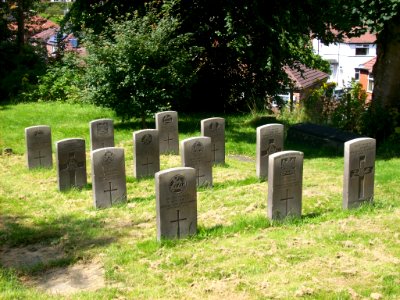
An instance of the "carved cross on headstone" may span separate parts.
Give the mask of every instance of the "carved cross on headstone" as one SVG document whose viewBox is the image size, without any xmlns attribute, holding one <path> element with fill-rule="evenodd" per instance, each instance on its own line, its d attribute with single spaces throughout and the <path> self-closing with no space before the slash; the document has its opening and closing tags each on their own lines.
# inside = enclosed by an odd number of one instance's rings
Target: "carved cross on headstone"
<svg viewBox="0 0 400 300">
<path fill-rule="evenodd" d="M 288 215 L 288 203 L 290 200 L 294 200 L 294 197 L 293 196 L 289 197 L 289 189 L 286 189 L 286 196 L 285 196 L 279 200 L 281 201 L 285 201 L 285 216 Z"/>
<path fill-rule="evenodd" d="M 170 141 L 171 141 L 174 139 L 170 138 L 169 132 L 166 140 L 165 138 L 163 141 L 166 141 L 168 145 L 168 149 L 170 145 Z"/>
<path fill-rule="evenodd" d="M 205 177 L 204 173 L 203 175 L 200 175 L 200 170 L 198 166 L 196 169 L 196 173 L 197 185 L 201 184 L 200 183 L 200 178 Z"/>
<path fill-rule="evenodd" d="M 180 237 L 180 221 L 183 221 L 188 219 L 186 218 L 180 218 L 180 212 L 181 211 L 177 210 L 177 216 L 176 220 L 171 220 L 170 223 L 177 223 L 177 236 L 179 240 Z"/>
<path fill-rule="evenodd" d="M 70 185 L 72 186 L 76 186 L 76 170 L 79 166 L 77 161 L 75 158 L 75 154 L 76 153 L 73 152 L 69 153 L 69 159 L 67 163 L 66 170 L 68 171 L 70 180 Z"/>
<path fill-rule="evenodd" d="M 38 156 L 33 158 L 35 159 L 39 159 L 39 165 L 42 166 L 42 160 L 40 159 L 45 158 L 45 156 L 41 156 L 41 151 L 38 151 Z"/>
<path fill-rule="evenodd" d="M 217 148 L 215 143 L 211 144 L 213 145 L 212 152 L 213 152 L 213 156 L 214 156 L 213 160 L 216 161 L 216 152 L 220 149 Z"/>
<path fill-rule="evenodd" d="M 373 169 L 373 167 L 365 167 L 366 160 L 366 156 L 362 154 L 359 158 L 359 168 L 350 171 L 350 176 L 351 178 L 358 177 L 358 200 L 361 201 L 366 199 L 364 199 L 365 185 L 365 175 L 371 173 Z"/>
<path fill-rule="evenodd" d="M 151 175 L 149 173 L 149 165 L 153 165 L 153 164 L 151 161 L 150 163 L 148 157 L 146 157 L 146 163 L 143 163 L 142 166 L 145 166 L 147 169 L 147 175 Z"/>
<path fill-rule="evenodd" d="M 112 206 L 113 201 L 112 200 L 112 193 L 113 191 L 117 191 L 119 189 L 114 188 L 113 190 L 112 188 L 112 184 L 113 183 L 109 182 L 109 188 L 108 190 L 104 190 L 104 193 L 109 192 L 110 202 Z"/>
</svg>

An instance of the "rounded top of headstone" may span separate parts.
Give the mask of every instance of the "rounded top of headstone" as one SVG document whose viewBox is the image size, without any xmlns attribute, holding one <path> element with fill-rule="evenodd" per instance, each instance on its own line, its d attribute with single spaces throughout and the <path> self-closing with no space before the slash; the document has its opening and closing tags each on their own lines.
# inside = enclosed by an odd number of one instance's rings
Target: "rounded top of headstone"
<svg viewBox="0 0 400 300">
<path fill-rule="evenodd" d="M 209 118 L 201 120 L 201 123 L 213 122 L 214 121 L 225 122 L 225 119 L 221 117 L 212 117 L 210 118 Z"/>
<path fill-rule="evenodd" d="M 268 124 L 262 125 L 258 127 L 257 126 L 257 131 L 258 131 L 269 128 L 279 128 L 283 130 L 284 126 L 283 124 L 275 123 L 272 123 Z"/>
<path fill-rule="evenodd" d="M 376 140 L 372 138 L 367 137 L 363 137 L 361 138 L 357 138 L 350 140 L 346 142 L 345 141 L 345 146 L 347 145 L 363 143 L 365 142 L 366 143 L 374 143 L 375 145 L 376 141 Z"/>
<path fill-rule="evenodd" d="M 104 147 L 106 148 L 101 148 L 91 151 L 91 154 L 94 155 L 98 153 L 107 152 L 123 152 L 124 150 L 124 148 L 114 147 Z"/>
<path fill-rule="evenodd" d="M 163 112 L 159 112 L 155 114 L 156 118 L 157 116 L 168 115 L 172 115 L 176 116 L 177 115 L 177 111 L 161 111 Z"/>
<path fill-rule="evenodd" d="M 175 172 L 179 173 L 180 172 L 193 172 L 193 174 L 195 173 L 195 169 L 190 167 L 173 167 L 175 168 L 171 168 L 164 170 L 160 171 L 156 173 L 155 174 L 156 178 L 158 176 L 162 176 L 169 173 Z"/>
<path fill-rule="evenodd" d="M 50 126 L 46 125 L 37 125 L 33 126 L 27 127 L 25 129 L 25 132 L 37 129 L 50 129 Z"/>
<path fill-rule="evenodd" d="M 101 119 L 98 119 L 90 121 L 89 124 L 91 124 L 101 122 L 109 122 L 113 123 L 113 119 L 105 118 Z"/>
<path fill-rule="evenodd" d="M 180 142 L 183 144 L 188 143 L 198 140 L 204 143 L 208 141 L 211 143 L 211 139 L 212 138 L 203 136 L 199 136 L 197 137 L 193 137 L 185 139 Z"/>
<path fill-rule="evenodd" d="M 135 131 L 133 132 L 133 136 L 136 136 L 137 135 L 150 133 L 153 134 L 158 132 L 158 130 L 156 129 L 143 129 L 141 130 Z"/>
<path fill-rule="evenodd" d="M 81 138 L 66 138 L 55 142 L 56 146 L 57 145 L 70 142 L 76 141 L 85 142 L 85 139 Z"/>
<path fill-rule="evenodd" d="M 293 156 L 299 156 L 304 157 L 304 153 L 299 151 L 294 151 L 289 150 L 285 151 L 282 151 L 274 153 L 269 156 L 269 159 L 272 160 L 279 158 L 283 158 Z"/>
</svg>

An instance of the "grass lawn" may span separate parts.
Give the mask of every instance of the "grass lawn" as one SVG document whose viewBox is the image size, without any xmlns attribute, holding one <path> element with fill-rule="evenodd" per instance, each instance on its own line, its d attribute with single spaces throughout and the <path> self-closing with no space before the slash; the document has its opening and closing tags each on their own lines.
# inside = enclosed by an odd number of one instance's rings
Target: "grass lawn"
<svg viewBox="0 0 400 300">
<path fill-rule="evenodd" d="M 136 180 L 133 176 L 132 145 L 132 132 L 141 129 L 139 122 L 122 123 L 115 121 L 115 134 L 116 146 L 125 148 L 128 199 L 126 203 L 108 209 L 94 210 L 90 183 L 85 189 L 60 193 L 57 189 L 56 168 L 27 171 L 24 154 L 24 127 L 36 125 L 51 125 L 53 143 L 63 138 L 76 137 L 85 138 L 87 150 L 87 169 L 90 170 L 89 147 L 89 121 L 99 118 L 115 118 L 111 111 L 95 107 L 56 103 L 36 103 L 0 107 L 0 149 L 12 147 L 14 155 L 0 155 L 0 299 L 198 299 L 267 299 L 274 298 L 291 299 L 297 297 L 311 299 L 400 299 L 400 154 L 390 159 L 378 157 L 376 164 L 375 191 L 375 203 L 356 210 L 342 211 L 341 204 L 343 157 L 322 149 L 314 149 L 306 145 L 284 144 L 287 150 L 304 151 L 303 200 L 303 218 L 271 223 L 266 217 L 267 183 L 257 179 L 255 175 L 255 127 L 262 124 L 252 124 L 250 115 L 235 116 L 209 115 L 179 115 L 180 139 L 200 135 L 200 119 L 217 116 L 226 117 L 226 165 L 213 167 L 214 185 L 212 189 L 198 189 L 198 234 L 191 238 L 160 243 L 156 241 L 156 227 L 154 179 Z M 180 166 L 180 157 L 163 155 L 161 159 L 161 169 Z M 154 119 L 148 119 L 148 128 L 154 128 Z"/>
</svg>

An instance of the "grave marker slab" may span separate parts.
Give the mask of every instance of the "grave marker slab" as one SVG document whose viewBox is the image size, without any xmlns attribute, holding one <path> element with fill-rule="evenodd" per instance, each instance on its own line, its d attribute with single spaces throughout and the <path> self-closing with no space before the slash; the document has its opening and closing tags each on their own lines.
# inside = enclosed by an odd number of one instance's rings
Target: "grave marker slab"
<svg viewBox="0 0 400 300">
<path fill-rule="evenodd" d="M 225 119 L 223 118 L 216 117 L 212 118 L 201 120 L 201 135 L 206 136 L 211 138 L 211 145 L 212 157 L 213 163 L 218 164 L 225 164 Z"/>
<path fill-rule="evenodd" d="M 112 119 L 97 119 L 99 120 L 94 120 L 89 123 L 90 131 L 90 137 L 91 151 L 93 151 L 101 148 L 110 147 L 114 147 L 114 128 Z"/>
<path fill-rule="evenodd" d="M 197 230 L 197 202 L 195 169 L 187 167 L 179 167 L 157 172 L 155 175 L 156 197 L 157 232 L 157 239 L 160 240 L 163 238 L 178 239 L 196 234 Z"/>
<path fill-rule="evenodd" d="M 150 176 L 154 176 L 154 174 L 160 170 L 159 138 L 158 130 L 154 129 L 145 129 L 133 133 L 133 144 L 134 166 L 134 177 L 139 178 Z"/>
<path fill-rule="evenodd" d="M 343 208 L 345 209 L 358 207 L 365 202 L 372 202 L 374 194 L 374 181 L 375 167 L 376 145 L 376 140 L 372 138 L 358 138 L 349 141 L 344 144 L 344 168 L 343 191 Z"/>
<path fill-rule="evenodd" d="M 186 139 L 181 142 L 181 151 L 180 149 L 182 165 L 184 167 L 193 167 L 196 171 L 196 182 L 197 186 L 212 186 L 212 161 L 211 142 L 211 138 L 207 137 L 195 137 Z"/>
<path fill-rule="evenodd" d="M 160 154 L 164 154 L 168 153 L 175 154 L 179 154 L 179 146 L 178 123 L 178 115 L 176 111 L 164 111 L 155 114 L 156 128 L 159 132 L 159 148 Z"/>
<path fill-rule="evenodd" d="M 51 128 L 46 125 L 39 125 L 25 128 L 26 153 L 27 165 L 28 169 L 40 168 L 41 167 L 48 168 L 52 168 L 52 156 L 51 133 Z"/>
<path fill-rule="evenodd" d="M 126 177 L 125 170 L 124 149 L 120 148 L 109 147 L 105 148 L 99 149 L 91 152 L 92 172 L 92 185 L 94 205 L 97 208 L 104 208 L 109 207 L 116 203 L 123 202 L 126 200 Z"/>
<path fill-rule="evenodd" d="M 270 155 L 269 158 L 268 183 L 268 197 L 267 214 L 269 219 L 279 219 L 284 218 L 287 216 L 301 216 L 302 202 L 302 185 L 303 163 L 303 153 L 296 151 L 282 151 Z"/>
<path fill-rule="evenodd" d="M 256 143 L 256 173 L 257 177 L 262 178 L 268 178 L 268 159 L 271 154 L 281 151 L 283 151 L 284 127 L 282 124 L 267 124 L 257 128 Z"/>
<path fill-rule="evenodd" d="M 85 140 L 80 138 L 71 138 L 69 139 L 64 139 L 56 142 L 56 155 L 57 169 L 58 189 L 61 191 L 67 190 L 73 187 L 81 188 L 87 184 L 86 162 L 85 145 Z"/>
</svg>

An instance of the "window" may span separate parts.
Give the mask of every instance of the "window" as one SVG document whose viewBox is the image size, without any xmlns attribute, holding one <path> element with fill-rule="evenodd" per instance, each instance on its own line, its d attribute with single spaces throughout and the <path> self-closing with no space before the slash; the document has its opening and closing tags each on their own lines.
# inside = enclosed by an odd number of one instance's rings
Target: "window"
<svg viewBox="0 0 400 300">
<path fill-rule="evenodd" d="M 368 79 L 368 84 L 367 91 L 369 92 L 373 92 L 374 86 L 374 79 L 372 74 L 370 73 L 369 72 Z"/>
<path fill-rule="evenodd" d="M 359 69 L 355 69 L 355 76 L 354 77 L 355 81 L 359 81 L 360 77 L 360 70 Z"/>
<path fill-rule="evenodd" d="M 358 56 L 363 56 L 368 55 L 369 51 L 369 45 L 357 45 L 355 49 L 355 55 Z"/>
</svg>

